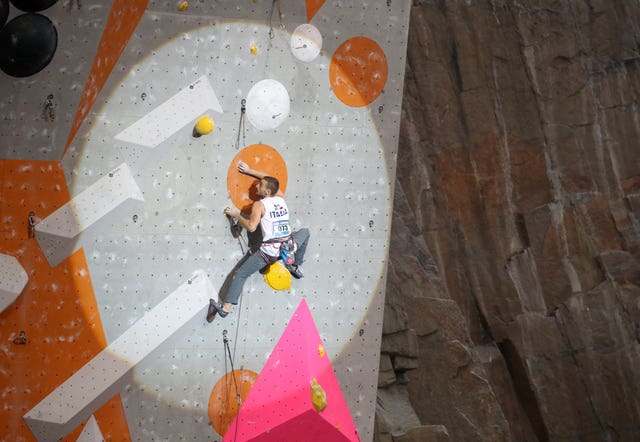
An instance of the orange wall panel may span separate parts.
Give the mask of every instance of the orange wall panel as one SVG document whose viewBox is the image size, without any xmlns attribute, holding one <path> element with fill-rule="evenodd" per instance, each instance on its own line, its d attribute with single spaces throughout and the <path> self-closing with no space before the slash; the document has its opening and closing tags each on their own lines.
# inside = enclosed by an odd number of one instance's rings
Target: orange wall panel
<svg viewBox="0 0 640 442">
<path fill-rule="evenodd" d="M 0 314 L 0 392 L 0 440 L 35 440 L 21 417 L 107 345 L 84 253 L 80 250 L 54 268 L 50 267 L 39 246 L 37 240 L 29 235 L 28 215 L 31 210 L 41 220 L 69 200 L 69 194 L 60 162 L 3 160 L 0 164 L 0 253 L 16 257 L 30 278 L 20 296 Z M 128 429 L 121 403 L 117 397 L 104 406 L 96 416 L 98 423 L 104 422 L 111 440 L 128 440 Z M 21 345 L 17 339 L 20 331 L 24 331 L 27 342 Z M 80 427 L 64 439 L 75 440 L 80 432 Z"/>
</svg>

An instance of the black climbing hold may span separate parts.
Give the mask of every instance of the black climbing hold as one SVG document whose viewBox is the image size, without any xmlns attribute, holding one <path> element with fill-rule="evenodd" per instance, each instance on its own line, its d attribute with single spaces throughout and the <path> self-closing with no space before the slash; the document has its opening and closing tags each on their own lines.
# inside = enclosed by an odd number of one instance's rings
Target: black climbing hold
<svg viewBox="0 0 640 442">
<path fill-rule="evenodd" d="M 9 0 L 0 0 L 0 28 L 2 28 L 6 22 L 9 14 Z"/>
<path fill-rule="evenodd" d="M 11 0 L 11 2 L 14 6 L 22 11 L 29 12 L 35 12 L 44 10 L 50 7 L 58 1 L 56 0 Z"/>
<path fill-rule="evenodd" d="M 0 32 L 0 69 L 9 75 L 16 77 L 27 77 L 40 71 L 49 64 L 57 48 L 57 32 L 53 23 L 46 17 L 39 14 L 27 13 L 13 18 Z"/>
</svg>

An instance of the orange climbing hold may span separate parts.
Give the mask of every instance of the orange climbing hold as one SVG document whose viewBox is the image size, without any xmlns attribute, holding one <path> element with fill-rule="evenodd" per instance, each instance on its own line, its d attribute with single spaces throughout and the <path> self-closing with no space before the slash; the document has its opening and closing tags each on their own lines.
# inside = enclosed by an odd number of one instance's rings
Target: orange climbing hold
<svg viewBox="0 0 640 442">
<path fill-rule="evenodd" d="M 387 80 L 388 72 L 387 62 L 384 52 L 377 43 L 370 39 L 363 37 L 355 37 L 346 41 L 337 49 L 332 58 L 330 68 L 330 82 L 336 96 L 344 103 L 353 107 L 359 107 L 369 105 L 381 94 Z"/>
<path fill-rule="evenodd" d="M 259 199 L 256 194 L 255 183 L 258 181 L 253 177 L 239 173 L 237 169 L 239 161 L 243 161 L 248 164 L 250 168 L 269 173 L 280 181 L 280 190 L 284 193 L 286 189 L 288 177 L 286 165 L 282 157 L 273 147 L 263 144 L 254 144 L 246 147 L 238 153 L 229 166 L 227 178 L 227 186 L 229 195 L 234 205 L 243 212 L 248 214 L 250 213 L 253 202 Z"/>
<path fill-rule="evenodd" d="M 224 375 L 215 385 L 210 395 L 208 406 L 208 413 L 213 427 L 218 434 L 223 435 L 227 432 L 229 426 L 236 416 L 239 408 L 238 398 L 242 404 L 258 377 L 258 374 L 250 370 L 235 370 Z"/>
</svg>

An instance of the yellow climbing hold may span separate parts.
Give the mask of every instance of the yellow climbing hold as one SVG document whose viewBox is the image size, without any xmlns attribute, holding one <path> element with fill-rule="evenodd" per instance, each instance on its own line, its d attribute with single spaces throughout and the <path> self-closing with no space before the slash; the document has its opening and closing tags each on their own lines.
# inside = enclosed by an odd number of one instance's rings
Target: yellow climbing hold
<svg viewBox="0 0 640 442">
<path fill-rule="evenodd" d="M 312 403 L 317 412 L 321 412 L 326 408 L 327 404 L 326 394 L 322 387 L 317 382 L 314 378 L 311 382 L 311 389 Z"/>
<path fill-rule="evenodd" d="M 250 47 L 250 51 L 253 55 L 257 55 L 258 53 L 258 48 L 256 44 L 254 43 L 252 43 Z"/>
<path fill-rule="evenodd" d="M 183 1 L 178 7 L 179 12 L 180 11 L 183 11 L 187 9 L 188 5 L 188 3 L 187 1 Z"/>
<path fill-rule="evenodd" d="M 264 275 L 264 279 L 269 286 L 275 290 L 287 290 L 291 288 L 291 275 L 284 265 L 279 260 L 269 265 Z"/>
<path fill-rule="evenodd" d="M 203 115 L 196 123 L 195 128 L 195 132 L 199 135 L 206 135 L 213 131 L 214 127 L 214 123 L 212 119 L 207 115 Z"/>
<path fill-rule="evenodd" d="M 323 345 L 321 344 L 319 344 L 318 348 L 318 352 L 321 358 L 325 356 L 325 350 Z"/>
</svg>

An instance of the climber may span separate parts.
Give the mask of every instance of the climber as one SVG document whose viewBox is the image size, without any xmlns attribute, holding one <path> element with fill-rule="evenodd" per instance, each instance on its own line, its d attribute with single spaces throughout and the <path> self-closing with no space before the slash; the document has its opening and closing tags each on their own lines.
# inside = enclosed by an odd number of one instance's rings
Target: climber
<svg viewBox="0 0 640 442">
<path fill-rule="evenodd" d="M 232 305 L 236 305 L 241 295 L 244 284 L 249 277 L 256 272 L 262 270 L 282 257 L 281 250 L 288 245 L 293 246 L 295 256 L 292 264 L 284 264 L 294 278 L 299 279 L 303 276 L 300 266 L 303 260 L 310 234 L 307 228 L 300 229 L 292 234 L 290 230 L 288 208 L 280 189 L 278 180 L 263 172 L 252 169 L 244 162 L 240 161 L 237 167 L 238 172 L 257 178 L 256 193 L 260 200 L 253 203 L 249 217 L 244 216 L 239 210 L 228 207 L 224 210 L 225 215 L 237 222 L 238 226 L 249 232 L 255 232 L 259 227 L 262 232 L 262 241 L 257 251 L 250 249 L 232 271 L 228 278 L 231 283 L 223 285 L 219 293 L 220 303 L 211 298 L 206 320 L 211 323 L 216 313 L 223 318 L 231 311 Z"/>
</svg>

